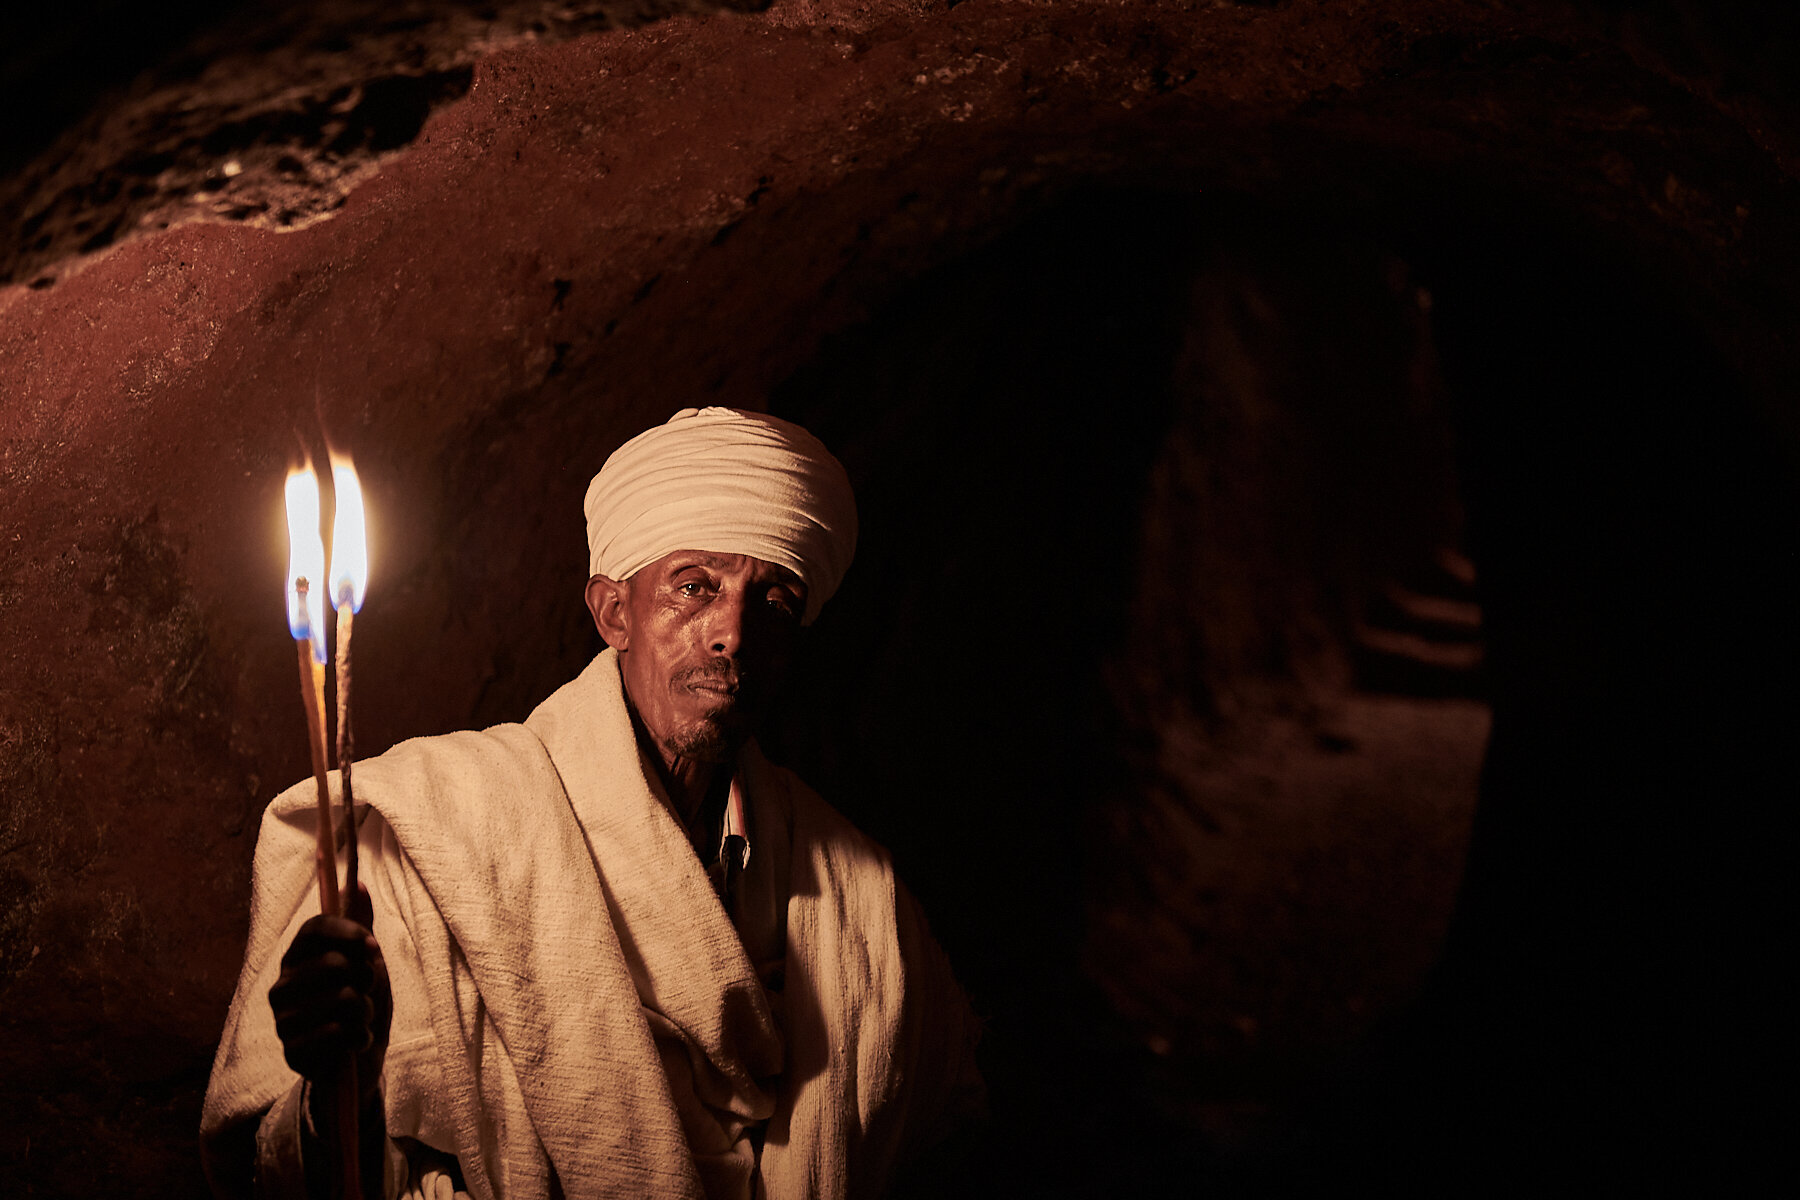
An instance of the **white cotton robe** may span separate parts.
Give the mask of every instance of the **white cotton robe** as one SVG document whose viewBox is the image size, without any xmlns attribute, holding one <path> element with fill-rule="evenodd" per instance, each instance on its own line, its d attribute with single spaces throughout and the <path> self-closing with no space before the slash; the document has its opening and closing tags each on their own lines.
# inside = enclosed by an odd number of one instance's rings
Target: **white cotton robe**
<svg viewBox="0 0 1800 1200">
<path fill-rule="evenodd" d="M 395 1021 L 382 1084 L 388 1134 L 398 1145 L 456 1156 L 469 1195 L 485 1200 L 596 1197 L 858 1197 L 878 1195 L 896 1166 L 982 1104 L 973 1054 L 977 1026 L 914 900 L 896 880 L 888 856 L 785 770 L 748 745 L 736 764 L 752 826 L 737 927 L 727 915 L 633 737 L 615 655 L 609 649 L 521 724 L 415 740 L 356 766 L 360 853 L 394 987 Z M 309 780 L 280 795 L 266 812 L 257 848 L 247 957 L 213 1069 L 201 1125 L 210 1178 L 224 1196 L 276 1193 L 299 1080 L 284 1062 L 267 997 L 294 931 L 315 912 L 313 790 Z M 421 1188 L 417 1160 L 407 1190 Z"/>
</svg>

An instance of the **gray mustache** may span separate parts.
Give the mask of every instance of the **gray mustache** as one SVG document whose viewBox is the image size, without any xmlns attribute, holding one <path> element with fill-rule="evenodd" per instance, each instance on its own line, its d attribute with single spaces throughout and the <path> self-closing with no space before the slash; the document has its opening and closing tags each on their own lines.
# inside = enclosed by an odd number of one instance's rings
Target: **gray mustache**
<svg viewBox="0 0 1800 1200">
<path fill-rule="evenodd" d="M 708 664 L 685 669 L 677 674 L 675 678 L 677 683 L 686 686 L 702 681 L 726 687 L 735 692 L 744 690 L 747 682 L 743 672 L 722 664 Z"/>
</svg>

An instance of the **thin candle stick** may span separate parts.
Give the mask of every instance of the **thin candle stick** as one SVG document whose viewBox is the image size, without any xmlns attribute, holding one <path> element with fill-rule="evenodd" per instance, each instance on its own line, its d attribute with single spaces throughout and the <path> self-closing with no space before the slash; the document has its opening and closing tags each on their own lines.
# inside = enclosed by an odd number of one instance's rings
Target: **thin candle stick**
<svg viewBox="0 0 1800 1200">
<path fill-rule="evenodd" d="M 325 909 L 347 917 L 356 897 L 356 810 L 349 784 L 349 766 L 351 762 L 351 740 L 349 736 L 349 634 L 352 630 L 349 603 L 338 606 L 337 686 L 337 742 L 338 780 L 344 791 L 344 891 L 337 893 L 337 909 Z M 362 1097 L 356 1083 L 356 1051 L 344 1055 L 344 1065 L 338 1068 L 335 1104 L 337 1111 L 338 1161 L 342 1167 L 340 1194 L 347 1200 L 362 1200 L 362 1136 L 358 1130 L 358 1106 Z M 323 810 L 319 828 L 329 828 L 329 806 Z M 331 861 L 331 883 L 337 888 L 337 859 Z M 324 680 L 324 668 L 315 660 L 315 679 Z M 320 728 L 319 759 L 324 762 L 324 733 Z M 324 692 L 319 695 L 319 707 L 324 710 Z"/>
<path fill-rule="evenodd" d="M 346 848 L 344 892 L 346 906 L 355 898 L 358 883 L 359 853 L 352 781 L 352 771 L 354 746 L 350 713 L 351 663 L 351 645 L 354 611 L 348 602 L 337 605 L 336 685 L 337 712 L 336 749 L 338 768 L 340 772 Z"/>
<path fill-rule="evenodd" d="M 296 638 L 303 701 L 308 729 L 309 747 L 317 792 L 317 823 L 315 856 L 321 912 L 340 916 L 342 911 L 337 883 L 330 794 L 326 774 L 326 757 L 323 718 L 323 692 L 324 666 L 316 660 L 310 638 Z M 295 585 L 303 608 L 309 581 L 300 578 Z"/>
<path fill-rule="evenodd" d="M 313 634 L 324 630 L 312 617 L 307 602 L 313 579 L 308 565 L 322 573 L 325 565 L 321 546 L 309 555 L 309 541 L 316 547 L 316 536 L 308 528 L 317 518 L 316 478 L 306 487 L 308 472 L 291 474 L 287 488 L 291 559 L 291 591 L 290 628 L 295 634 L 302 700 L 307 724 L 308 745 L 315 782 L 317 806 L 315 864 L 321 913 L 328 916 L 345 917 L 347 896 L 338 888 L 330 790 L 328 785 L 324 700 L 325 665 L 315 654 Z M 335 1088 L 320 1097 L 327 1108 L 334 1107 L 339 1156 L 342 1172 L 340 1194 L 350 1200 L 362 1200 L 359 1154 L 358 1111 L 359 1094 L 355 1054 L 348 1052 L 335 1073 Z M 354 822 L 346 828 L 353 838 Z"/>
<path fill-rule="evenodd" d="M 344 1200 L 362 1200 L 363 1192 L 361 1184 L 358 1072 L 356 1058 L 353 1052 L 345 1059 L 337 1077 L 337 1092 L 335 1101 L 340 1159 L 342 1167 L 341 1178 L 341 1193 Z"/>
</svg>

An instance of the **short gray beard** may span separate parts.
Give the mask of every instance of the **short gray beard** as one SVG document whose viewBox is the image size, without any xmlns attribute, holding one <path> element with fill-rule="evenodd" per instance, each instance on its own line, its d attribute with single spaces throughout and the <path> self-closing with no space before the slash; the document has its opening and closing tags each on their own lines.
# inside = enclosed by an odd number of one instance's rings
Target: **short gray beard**
<svg viewBox="0 0 1800 1200">
<path fill-rule="evenodd" d="M 726 765 L 734 760 L 738 747 L 716 723 L 701 721 L 664 740 L 663 745 L 666 751 L 691 761 L 712 765 Z"/>
</svg>

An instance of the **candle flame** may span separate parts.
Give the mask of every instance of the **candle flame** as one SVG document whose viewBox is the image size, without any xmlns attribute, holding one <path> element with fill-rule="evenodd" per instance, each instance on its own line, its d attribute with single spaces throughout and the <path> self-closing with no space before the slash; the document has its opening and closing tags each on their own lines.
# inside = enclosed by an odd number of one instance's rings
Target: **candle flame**
<svg viewBox="0 0 1800 1200">
<path fill-rule="evenodd" d="M 320 530 L 320 500 L 317 476 L 309 466 L 289 473 L 286 482 L 286 506 L 290 551 L 287 585 L 287 606 L 290 631 L 295 639 L 311 639 L 316 662 L 326 662 L 323 609 L 326 557 Z M 306 585 L 303 599 L 300 585 L 303 580 Z"/>
<path fill-rule="evenodd" d="M 335 512 L 332 543 L 331 594 L 333 606 L 349 605 L 353 613 L 360 611 L 367 585 L 368 561 L 364 505 L 358 477 L 351 463 L 334 455 L 331 459 L 335 498 Z"/>
</svg>

